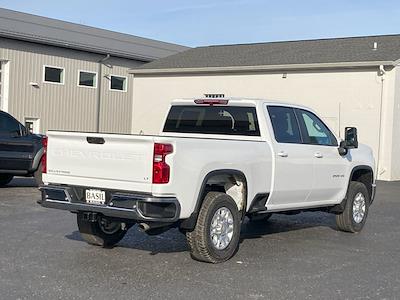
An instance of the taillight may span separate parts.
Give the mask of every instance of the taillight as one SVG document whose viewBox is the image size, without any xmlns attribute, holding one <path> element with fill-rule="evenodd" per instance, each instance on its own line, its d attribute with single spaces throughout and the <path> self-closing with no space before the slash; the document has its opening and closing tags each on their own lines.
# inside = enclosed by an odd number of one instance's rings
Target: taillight
<svg viewBox="0 0 400 300">
<path fill-rule="evenodd" d="M 169 182 L 170 176 L 170 166 L 166 163 L 165 159 L 167 155 L 173 153 L 173 146 L 170 144 L 166 144 L 156 143 L 154 144 L 153 165 L 153 180 L 152 182 L 156 184 L 164 184 Z"/>
<path fill-rule="evenodd" d="M 41 160 L 42 169 L 42 173 L 47 173 L 47 152 L 48 138 L 49 137 L 45 136 L 42 138 L 43 154 Z"/>
</svg>

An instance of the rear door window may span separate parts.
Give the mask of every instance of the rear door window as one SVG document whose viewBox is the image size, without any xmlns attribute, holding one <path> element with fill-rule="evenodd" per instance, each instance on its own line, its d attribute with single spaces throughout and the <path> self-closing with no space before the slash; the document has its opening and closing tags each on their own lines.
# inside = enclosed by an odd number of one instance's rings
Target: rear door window
<svg viewBox="0 0 400 300">
<path fill-rule="evenodd" d="M 235 135 L 256 136 L 260 136 L 260 133 L 257 116 L 255 107 L 235 106 L 191 106 L 177 105 L 171 107 L 163 130 L 164 132 L 187 133 L 218 134 Z"/>
<path fill-rule="evenodd" d="M 268 112 L 271 120 L 275 138 L 278 143 L 302 143 L 302 140 L 298 124 L 295 113 L 293 108 L 288 107 L 274 106 L 268 106 Z"/>
</svg>

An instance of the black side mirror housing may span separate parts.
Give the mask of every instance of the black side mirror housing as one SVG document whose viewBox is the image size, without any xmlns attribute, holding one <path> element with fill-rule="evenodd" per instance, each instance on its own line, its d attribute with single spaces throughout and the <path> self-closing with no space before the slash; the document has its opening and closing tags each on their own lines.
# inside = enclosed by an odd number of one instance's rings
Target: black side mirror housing
<svg viewBox="0 0 400 300">
<path fill-rule="evenodd" d="M 353 127 L 346 127 L 345 130 L 345 138 L 346 146 L 349 150 L 350 149 L 358 148 L 358 143 L 357 128 Z"/>
<path fill-rule="evenodd" d="M 353 127 L 346 127 L 345 130 L 345 140 L 340 142 L 340 144 L 338 150 L 339 154 L 342 156 L 346 155 L 348 153 L 348 149 L 353 149 L 358 148 L 358 141 L 357 128 Z"/>
<path fill-rule="evenodd" d="M 339 146 L 338 151 L 341 156 L 345 156 L 348 152 L 348 150 L 346 146 L 346 141 L 341 141 Z"/>
</svg>

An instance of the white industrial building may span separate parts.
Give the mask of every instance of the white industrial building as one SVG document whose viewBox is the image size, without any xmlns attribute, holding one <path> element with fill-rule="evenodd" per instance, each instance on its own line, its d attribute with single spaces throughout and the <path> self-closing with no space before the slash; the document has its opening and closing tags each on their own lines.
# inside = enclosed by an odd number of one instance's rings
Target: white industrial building
<svg viewBox="0 0 400 300">
<path fill-rule="evenodd" d="M 50 129 L 130 133 L 131 122 L 133 83 L 128 74 L 129 69 L 187 49 L 187 47 L 67 22 L 47 18 L 0 8 L 0 110 L 9 112 L 35 133 L 43 133 Z"/>
<path fill-rule="evenodd" d="M 132 133 L 154 134 L 159 132 L 170 101 L 176 98 L 200 97 L 204 94 L 222 94 L 226 96 L 263 98 L 303 104 L 316 110 L 330 125 L 338 135 L 343 135 L 344 126 L 357 126 L 359 134 L 359 141 L 372 147 L 377 160 L 378 178 L 385 180 L 400 180 L 400 35 L 362 37 L 235 45 L 214 46 L 194 48 L 144 65 L 130 70 L 134 86 L 132 112 Z"/>
</svg>

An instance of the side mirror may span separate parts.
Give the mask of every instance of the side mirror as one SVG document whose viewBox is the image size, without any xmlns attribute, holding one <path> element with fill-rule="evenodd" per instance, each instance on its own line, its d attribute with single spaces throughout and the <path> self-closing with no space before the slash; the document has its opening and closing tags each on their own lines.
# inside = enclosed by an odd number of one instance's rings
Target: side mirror
<svg viewBox="0 0 400 300">
<path fill-rule="evenodd" d="M 358 148 L 358 143 L 357 128 L 353 127 L 346 127 L 345 130 L 345 137 L 346 147 L 349 149 Z"/>
<path fill-rule="evenodd" d="M 358 148 L 358 143 L 357 128 L 353 127 L 346 127 L 345 130 L 345 140 L 340 142 L 340 144 L 338 150 L 339 154 L 342 156 L 346 155 L 348 153 L 348 149 L 351 149 Z"/>
</svg>

